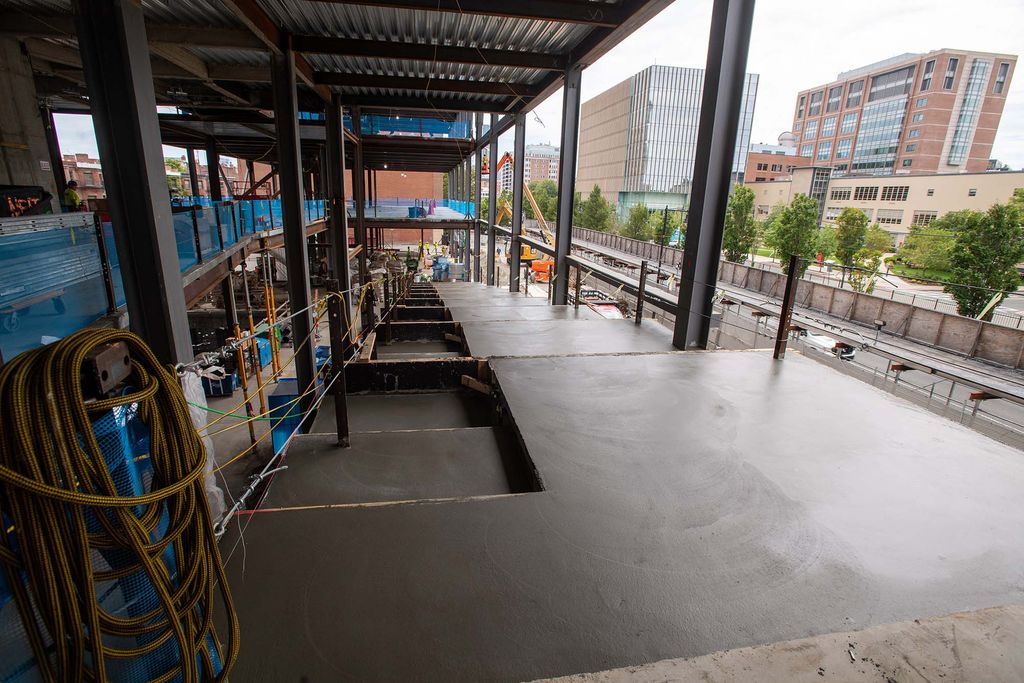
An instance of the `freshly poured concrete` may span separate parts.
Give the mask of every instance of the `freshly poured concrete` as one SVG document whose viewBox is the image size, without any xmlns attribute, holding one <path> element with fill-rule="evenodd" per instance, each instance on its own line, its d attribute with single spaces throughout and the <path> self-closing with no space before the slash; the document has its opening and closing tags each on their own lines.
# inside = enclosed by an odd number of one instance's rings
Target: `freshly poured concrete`
<svg viewBox="0 0 1024 683">
<path fill-rule="evenodd" d="M 627 320 L 570 320 L 528 321 L 513 325 L 499 321 L 463 322 L 463 332 L 470 355 L 483 358 L 511 356 L 573 355 L 588 354 L 666 352 L 673 350 L 670 331 L 653 321 L 645 321 L 640 327 Z"/>
<path fill-rule="evenodd" d="M 503 428 L 478 427 L 474 428 L 423 431 L 417 434 L 415 448 L 410 447 L 408 433 L 397 432 L 352 433 L 350 448 L 340 449 L 334 435 L 312 434 L 297 436 L 294 440 L 296 453 L 301 452 L 302 462 L 292 461 L 288 478 L 283 478 L 273 487 L 264 504 L 265 508 L 400 501 L 508 494 L 512 491 L 503 465 L 515 449 L 513 439 Z"/>
<path fill-rule="evenodd" d="M 467 304 L 453 304 L 448 306 L 452 320 L 461 322 L 480 321 L 526 321 L 549 320 L 599 320 L 604 318 L 599 314 L 586 307 L 576 309 L 570 306 L 503 306 Z"/>
<path fill-rule="evenodd" d="M 246 572 L 238 550 L 227 563 L 242 623 L 241 658 L 232 675 L 239 680 L 353 680 L 514 681 L 607 669 L 1024 601 L 1024 458 L 1017 452 L 793 353 L 780 363 L 759 352 L 493 359 L 491 366 L 546 490 L 535 493 L 442 503 L 256 513 L 245 528 Z M 319 457 L 343 463 L 344 453 L 325 455 L 307 441 L 297 439 L 286 460 L 297 469 L 280 473 L 271 488 L 270 502 L 281 503 L 280 484 Z M 344 481 L 332 493 L 327 473 L 316 483 L 316 500 L 341 502 Z M 304 486 L 292 485 L 295 502 L 314 500 Z M 421 432 L 403 443 L 411 453 L 424 441 Z M 228 536 L 225 554 L 237 543 Z"/>
<path fill-rule="evenodd" d="M 347 396 L 347 404 L 350 430 L 355 432 L 477 427 L 491 425 L 490 408 L 485 398 L 469 390 L 431 393 L 359 394 Z M 326 396 L 310 430 L 311 434 L 336 432 L 336 421 L 332 396 Z"/>
</svg>

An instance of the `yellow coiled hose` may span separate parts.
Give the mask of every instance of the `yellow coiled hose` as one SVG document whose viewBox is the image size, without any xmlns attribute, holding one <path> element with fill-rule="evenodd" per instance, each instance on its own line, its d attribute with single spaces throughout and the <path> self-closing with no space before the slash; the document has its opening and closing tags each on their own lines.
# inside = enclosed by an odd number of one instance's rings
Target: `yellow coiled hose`
<svg viewBox="0 0 1024 683">
<path fill-rule="evenodd" d="M 176 373 L 160 364 L 140 337 L 125 330 L 83 330 L 45 347 L 18 355 L 0 369 L 0 478 L 0 560 L 43 680 L 109 681 L 111 662 L 143 658 L 172 642 L 182 654 L 165 670 L 149 677 L 153 681 L 225 680 L 238 653 L 239 629 L 214 532 L 203 484 L 205 449 L 193 425 Z M 148 428 L 153 479 L 148 493 L 134 497 L 120 497 L 91 424 L 106 410 L 137 402 L 138 415 Z M 87 403 L 83 398 L 81 371 L 88 352 L 107 342 L 127 342 L 132 363 L 131 394 Z M 96 586 L 127 577 L 132 581 L 146 577 L 157 595 L 158 606 L 145 614 L 129 617 L 110 613 L 102 607 Z M 223 647 L 214 627 L 215 592 L 219 587 L 229 631 L 227 649 Z M 97 557 L 125 557 L 112 569 L 104 569 Z M 168 570 L 168 545 L 173 549 L 174 575 Z"/>
</svg>

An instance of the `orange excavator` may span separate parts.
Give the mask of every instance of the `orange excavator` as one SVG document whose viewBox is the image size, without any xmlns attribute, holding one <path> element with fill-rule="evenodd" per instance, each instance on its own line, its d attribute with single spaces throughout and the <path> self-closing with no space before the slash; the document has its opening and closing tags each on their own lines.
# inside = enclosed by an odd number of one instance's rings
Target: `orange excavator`
<svg viewBox="0 0 1024 683">
<path fill-rule="evenodd" d="M 521 247 L 520 259 L 522 263 L 528 265 L 536 282 L 549 282 L 551 273 L 554 263 L 551 257 L 536 250 L 524 243 Z M 524 183 L 523 190 L 541 227 L 541 232 L 545 241 L 554 249 L 555 240 L 539 207 L 528 185 Z M 498 208 L 495 219 L 498 224 L 505 218 L 511 218 L 513 213 L 509 202 L 505 199 Z M 499 172 L 506 163 L 515 164 L 511 153 L 506 152 L 498 162 L 497 171 Z M 485 174 L 489 172 L 486 162 L 481 172 Z M 525 227 L 521 227 L 519 235 L 527 235 Z"/>
</svg>

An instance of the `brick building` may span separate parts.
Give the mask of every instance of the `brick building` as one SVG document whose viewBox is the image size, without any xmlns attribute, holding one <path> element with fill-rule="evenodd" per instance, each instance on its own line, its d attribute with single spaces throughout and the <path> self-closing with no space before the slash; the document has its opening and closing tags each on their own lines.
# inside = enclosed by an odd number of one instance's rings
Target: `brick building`
<svg viewBox="0 0 1024 683">
<path fill-rule="evenodd" d="M 806 167 L 814 164 L 813 159 L 798 155 L 795 143 L 796 137 L 791 133 L 787 132 L 779 136 L 779 144 L 773 145 L 758 143 L 750 145 L 744 171 L 744 182 L 773 182 L 778 179 L 788 179 L 794 168 Z"/>
<path fill-rule="evenodd" d="M 943 49 L 923 54 L 905 54 L 840 74 L 834 82 L 799 92 L 795 104 L 792 130 L 799 138 L 798 153 L 817 165 L 832 166 L 837 174 L 948 173 L 981 172 L 987 168 L 1017 58 L 1013 55 Z"/>
</svg>

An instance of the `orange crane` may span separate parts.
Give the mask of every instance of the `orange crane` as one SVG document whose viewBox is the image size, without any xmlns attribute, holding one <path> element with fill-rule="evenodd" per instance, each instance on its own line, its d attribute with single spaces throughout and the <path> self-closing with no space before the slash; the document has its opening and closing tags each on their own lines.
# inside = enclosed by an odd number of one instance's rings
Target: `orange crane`
<svg viewBox="0 0 1024 683">
<path fill-rule="evenodd" d="M 535 250 L 524 243 L 521 248 L 521 261 L 528 264 L 537 282 L 548 282 L 553 264 L 551 257 Z M 523 190 L 541 227 L 542 235 L 547 243 L 554 249 L 555 240 L 539 207 L 528 185 L 524 183 Z M 507 217 L 512 218 L 512 208 L 506 199 L 497 210 L 495 219 L 497 224 Z M 506 152 L 499 161 L 497 167 L 498 173 L 506 163 L 515 164 L 511 153 Z M 485 163 L 481 173 L 488 173 L 488 165 Z M 527 235 L 526 229 L 521 226 L 520 235 Z"/>
</svg>

